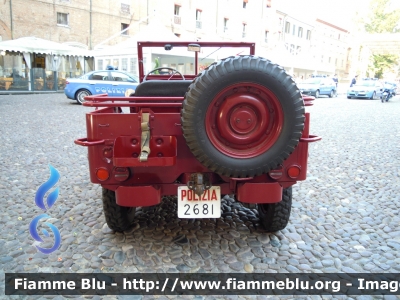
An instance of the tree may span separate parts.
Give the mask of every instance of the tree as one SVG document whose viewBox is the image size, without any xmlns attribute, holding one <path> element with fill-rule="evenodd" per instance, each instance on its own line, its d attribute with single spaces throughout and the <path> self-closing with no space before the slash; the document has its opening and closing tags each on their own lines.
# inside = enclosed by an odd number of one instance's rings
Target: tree
<svg viewBox="0 0 400 300">
<path fill-rule="evenodd" d="M 373 54 L 372 61 L 373 66 L 370 69 L 374 70 L 375 74 L 374 77 L 378 78 L 382 78 L 384 72 L 393 69 L 393 67 L 397 65 L 398 61 L 398 56 L 393 54 Z"/>
<path fill-rule="evenodd" d="M 391 9 L 390 5 L 391 0 L 372 0 L 370 3 L 370 14 L 368 18 L 369 21 L 365 23 L 365 30 L 369 33 L 387 33 L 400 32 L 399 24 L 400 16 L 400 9 Z"/>
</svg>

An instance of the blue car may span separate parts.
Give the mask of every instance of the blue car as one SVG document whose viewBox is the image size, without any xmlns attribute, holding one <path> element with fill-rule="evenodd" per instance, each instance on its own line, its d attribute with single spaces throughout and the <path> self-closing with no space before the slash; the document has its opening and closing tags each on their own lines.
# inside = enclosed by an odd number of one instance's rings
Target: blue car
<svg viewBox="0 0 400 300">
<path fill-rule="evenodd" d="M 305 80 L 297 84 L 298 87 L 301 93 L 304 95 L 314 96 L 315 98 L 319 98 L 320 95 L 326 95 L 331 98 L 337 95 L 337 89 L 335 81 L 331 78 L 327 77 L 314 77 Z"/>
<path fill-rule="evenodd" d="M 78 78 L 68 78 L 66 81 L 66 85 L 64 92 L 67 98 L 74 100 L 81 104 L 85 102 L 84 97 L 86 96 L 100 94 L 107 94 L 110 96 L 125 96 L 125 92 L 129 89 L 135 90 L 139 82 L 138 77 L 127 72 L 115 70 L 100 70 L 90 72 Z"/>
<path fill-rule="evenodd" d="M 347 99 L 356 98 L 376 99 L 380 99 L 384 90 L 384 86 L 383 85 L 380 81 L 373 79 L 363 79 L 359 81 L 357 81 L 357 82 L 354 86 L 350 87 L 347 92 Z"/>
</svg>

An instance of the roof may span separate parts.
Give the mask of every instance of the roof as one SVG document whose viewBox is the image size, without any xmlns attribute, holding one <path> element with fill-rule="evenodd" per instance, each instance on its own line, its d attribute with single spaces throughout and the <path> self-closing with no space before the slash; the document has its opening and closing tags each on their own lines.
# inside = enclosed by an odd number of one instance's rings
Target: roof
<svg viewBox="0 0 400 300">
<path fill-rule="evenodd" d="M 8 40 L 0 42 L 0 51 L 22 52 L 31 53 L 51 54 L 55 55 L 72 56 L 94 56 L 88 50 L 59 43 L 39 38 L 33 37 L 23 37 L 21 38 L 12 40 Z"/>
</svg>

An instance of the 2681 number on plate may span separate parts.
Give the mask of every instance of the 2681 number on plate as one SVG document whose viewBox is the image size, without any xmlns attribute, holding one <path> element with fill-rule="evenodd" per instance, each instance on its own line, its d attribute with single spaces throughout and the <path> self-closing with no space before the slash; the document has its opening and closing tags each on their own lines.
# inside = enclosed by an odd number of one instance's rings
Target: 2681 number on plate
<svg viewBox="0 0 400 300">
<path fill-rule="evenodd" d="M 193 190 L 189 190 L 187 186 L 179 186 L 178 189 L 178 218 L 220 218 L 221 214 L 221 195 L 219 186 L 214 186 L 204 192 L 202 196 L 196 195 Z"/>
</svg>

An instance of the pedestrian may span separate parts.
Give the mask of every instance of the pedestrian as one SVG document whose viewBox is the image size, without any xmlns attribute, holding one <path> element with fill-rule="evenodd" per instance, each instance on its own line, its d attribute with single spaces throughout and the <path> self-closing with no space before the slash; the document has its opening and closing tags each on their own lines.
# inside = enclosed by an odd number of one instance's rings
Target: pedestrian
<svg viewBox="0 0 400 300">
<path fill-rule="evenodd" d="M 338 85 L 338 79 L 337 74 L 334 74 L 333 79 L 334 83 L 335 81 L 336 87 L 337 89 Z"/>
<path fill-rule="evenodd" d="M 355 75 L 351 82 L 350 88 L 351 87 L 356 84 L 356 82 L 358 75 Z"/>
</svg>

